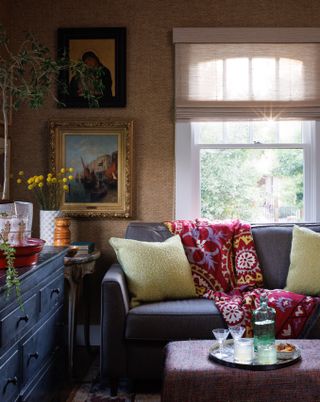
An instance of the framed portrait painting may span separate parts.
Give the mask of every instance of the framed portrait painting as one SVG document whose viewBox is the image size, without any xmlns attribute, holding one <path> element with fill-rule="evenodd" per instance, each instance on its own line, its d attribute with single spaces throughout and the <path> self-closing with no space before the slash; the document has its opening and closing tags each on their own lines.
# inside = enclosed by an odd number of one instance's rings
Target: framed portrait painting
<svg viewBox="0 0 320 402">
<path fill-rule="evenodd" d="M 117 217 L 128 218 L 132 216 L 131 178 L 132 174 L 132 145 L 133 121 L 119 121 L 111 120 L 99 121 L 95 120 L 75 121 L 63 120 L 65 121 L 50 121 L 51 169 L 57 173 L 63 168 L 73 168 L 73 178 L 68 183 L 69 188 L 61 200 L 61 210 L 70 216 L 84 216 Z"/>
<path fill-rule="evenodd" d="M 98 84 L 94 86 L 100 90 L 93 89 L 93 93 L 97 98 L 99 107 L 124 107 L 126 104 L 126 28 L 121 27 L 119 28 L 64 28 L 58 29 L 58 56 L 66 58 L 75 62 L 81 61 L 89 67 L 98 72 L 95 79 L 99 80 Z M 65 70 L 61 72 L 60 79 L 61 85 L 58 86 L 58 98 L 62 106 L 72 108 L 90 107 L 84 96 L 81 81 L 77 75 L 72 75 L 71 71 Z"/>
</svg>

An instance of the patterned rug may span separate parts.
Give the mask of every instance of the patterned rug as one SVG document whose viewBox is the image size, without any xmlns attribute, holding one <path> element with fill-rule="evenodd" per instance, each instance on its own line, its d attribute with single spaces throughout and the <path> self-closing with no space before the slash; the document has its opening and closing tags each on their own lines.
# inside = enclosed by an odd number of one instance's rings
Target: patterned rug
<svg viewBox="0 0 320 402">
<path fill-rule="evenodd" d="M 115 397 L 110 397 L 110 388 L 101 389 L 95 381 L 99 372 L 99 361 L 97 358 L 91 366 L 86 376 L 81 383 L 77 384 L 70 394 L 66 402 L 161 402 L 159 387 L 151 391 L 146 387 L 145 393 L 143 389 L 143 385 L 139 385 L 138 392 L 134 393 L 128 392 L 126 383 L 120 384 L 118 395 Z"/>
</svg>

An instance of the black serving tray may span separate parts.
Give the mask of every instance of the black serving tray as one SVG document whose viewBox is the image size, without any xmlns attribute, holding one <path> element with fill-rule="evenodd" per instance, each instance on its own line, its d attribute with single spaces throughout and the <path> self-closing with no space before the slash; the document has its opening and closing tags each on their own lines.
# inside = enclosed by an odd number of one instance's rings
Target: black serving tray
<svg viewBox="0 0 320 402">
<path fill-rule="evenodd" d="M 243 369 L 249 370 L 260 371 L 274 370 L 289 366 L 301 360 L 301 351 L 297 347 L 291 359 L 283 360 L 277 359 L 277 362 L 272 364 L 264 364 L 258 363 L 256 357 L 254 357 L 253 362 L 248 364 L 238 363 L 234 361 L 234 341 L 230 339 L 224 342 L 224 349 L 225 355 L 222 359 L 216 355 L 219 353 L 219 345 L 216 341 L 209 350 L 209 359 L 224 366 Z"/>
</svg>

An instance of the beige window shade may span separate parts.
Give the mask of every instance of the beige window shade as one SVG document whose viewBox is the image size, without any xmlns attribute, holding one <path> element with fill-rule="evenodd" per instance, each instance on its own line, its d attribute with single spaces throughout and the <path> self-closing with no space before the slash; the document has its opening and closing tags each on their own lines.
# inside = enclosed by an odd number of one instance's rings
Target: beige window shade
<svg viewBox="0 0 320 402">
<path fill-rule="evenodd" d="M 292 118 L 308 119 L 320 117 L 320 43 L 175 43 L 176 114 L 177 118 L 240 119 L 272 117 L 281 119 Z"/>
</svg>

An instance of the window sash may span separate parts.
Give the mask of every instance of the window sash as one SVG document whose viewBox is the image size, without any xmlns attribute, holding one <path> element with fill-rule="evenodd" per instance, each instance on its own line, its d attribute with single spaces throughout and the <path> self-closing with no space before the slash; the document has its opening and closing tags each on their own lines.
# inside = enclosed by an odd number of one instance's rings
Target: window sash
<svg viewBox="0 0 320 402">
<path fill-rule="evenodd" d="M 278 149 L 287 149 L 288 148 L 304 150 L 304 200 L 305 212 L 304 220 L 307 222 L 314 221 L 312 222 L 320 221 L 320 164 L 317 157 L 320 153 L 320 121 L 309 121 L 303 122 L 303 136 L 306 141 L 302 144 L 197 144 L 191 122 L 176 122 L 176 141 L 175 148 L 176 170 L 176 211 L 175 215 L 176 219 L 193 219 L 200 216 L 201 208 L 200 173 L 200 149 L 238 148 L 265 149 L 269 148 Z"/>
</svg>

